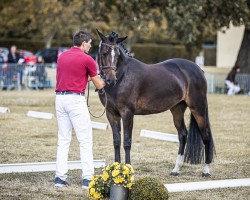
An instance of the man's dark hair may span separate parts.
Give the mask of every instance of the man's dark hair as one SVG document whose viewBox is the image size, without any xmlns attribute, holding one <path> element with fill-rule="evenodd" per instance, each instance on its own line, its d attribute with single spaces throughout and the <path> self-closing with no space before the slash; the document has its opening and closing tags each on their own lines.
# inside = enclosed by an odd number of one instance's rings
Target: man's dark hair
<svg viewBox="0 0 250 200">
<path fill-rule="evenodd" d="M 80 31 L 74 34 L 73 39 L 73 45 L 78 47 L 82 46 L 81 45 L 84 41 L 87 42 L 90 40 L 92 40 L 92 36 L 91 34 L 81 30 Z"/>
</svg>

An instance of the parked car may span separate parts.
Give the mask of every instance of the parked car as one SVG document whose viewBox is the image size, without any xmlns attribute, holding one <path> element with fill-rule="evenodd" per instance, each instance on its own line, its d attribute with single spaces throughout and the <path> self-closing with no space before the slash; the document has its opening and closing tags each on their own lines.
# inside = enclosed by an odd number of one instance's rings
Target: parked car
<svg viewBox="0 0 250 200">
<path fill-rule="evenodd" d="M 54 47 L 50 48 L 47 48 L 39 50 L 35 55 L 37 56 L 35 57 L 42 56 L 46 64 L 47 63 L 56 63 L 59 55 L 63 52 L 69 49 L 68 47 Z"/>
</svg>

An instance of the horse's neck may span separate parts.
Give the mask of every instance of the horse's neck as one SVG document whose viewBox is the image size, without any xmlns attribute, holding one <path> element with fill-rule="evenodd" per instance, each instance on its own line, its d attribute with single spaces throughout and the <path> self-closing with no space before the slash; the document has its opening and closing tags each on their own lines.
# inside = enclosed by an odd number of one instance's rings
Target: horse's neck
<svg viewBox="0 0 250 200">
<path fill-rule="evenodd" d="M 132 58 L 127 55 L 123 52 L 120 54 L 120 56 L 118 60 L 118 66 L 123 66 L 128 64 L 132 59 Z"/>
</svg>

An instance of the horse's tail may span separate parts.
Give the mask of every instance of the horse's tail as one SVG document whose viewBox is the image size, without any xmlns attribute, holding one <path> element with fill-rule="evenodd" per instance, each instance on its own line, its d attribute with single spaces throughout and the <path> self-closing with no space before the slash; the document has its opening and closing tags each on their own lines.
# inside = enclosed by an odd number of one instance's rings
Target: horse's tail
<svg viewBox="0 0 250 200">
<path fill-rule="evenodd" d="M 190 124 L 188 134 L 187 142 L 185 150 L 184 159 L 185 162 L 192 164 L 200 164 L 204 158 L 204 145 L 201 136 L 200 130 L 196 121 L 193 115 L 191 113 L 190 120 Z"/>
<path fill-rule="evenodd" d="M 191 164 L 200 164 L 204 159 L 204 144 L 201 137 L 201 133 L 197 123 L 193 115 L 191 113 L 190 121 L 190 125 L 188 133 L 188 137 L 185 152 L 184 157 L 184 161 Z M 210 125 L 208 113 L 208 107 L 206 110 L 206 123 L 207 125 L 206 130 L 209 135 L 208 134 L 209 140 L 209 151 L 208 149 L 209 155 L 207 155 L 211 161 L 212 162 L 215 150 L 214 144 L 211 131 L 210 129 Z"/>
</svg>

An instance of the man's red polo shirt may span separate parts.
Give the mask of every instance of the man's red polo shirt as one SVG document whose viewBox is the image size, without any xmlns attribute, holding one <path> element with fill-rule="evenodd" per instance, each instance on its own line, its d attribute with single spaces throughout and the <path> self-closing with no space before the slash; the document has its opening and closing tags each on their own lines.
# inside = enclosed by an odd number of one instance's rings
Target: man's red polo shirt
<svg viewBox="0 0 250 200">
<path fill-rule="evenodd" d="M 59 57 L 57 62 L 56 87 L 55 92 L 62 91 L 69 91 L 79 93 L 83 93 L 85 90 L 88 80 L 88 76 L 93 77 L 97 75 L 97 68 L 96 70 L 97 65 L 93 58 L 76 47 L 73 47 L 67 51 L 63 52 Z"/>
</svg>

